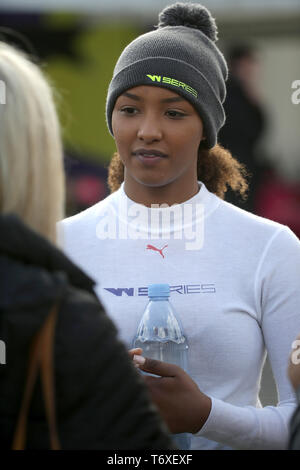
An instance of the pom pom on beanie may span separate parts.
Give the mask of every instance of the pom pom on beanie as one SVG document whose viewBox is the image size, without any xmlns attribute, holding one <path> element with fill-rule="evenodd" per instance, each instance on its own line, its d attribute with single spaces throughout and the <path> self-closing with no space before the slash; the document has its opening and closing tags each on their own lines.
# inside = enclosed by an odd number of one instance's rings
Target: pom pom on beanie
<svg viewBox="0 0 300 470">
<path fill-rule="evenodd" d="M 159 15 L 159 19 L 158 28 L 162 28 L 166 26 L 185 26 L 191 28 L 198 29 L 204 33 L 211 41 L 216 42 L 218 38 L 218 34 L 216 22 L 207 8 L 199 4 L 185 3 L 178 2 L 166 7 Z"/>
</svg>

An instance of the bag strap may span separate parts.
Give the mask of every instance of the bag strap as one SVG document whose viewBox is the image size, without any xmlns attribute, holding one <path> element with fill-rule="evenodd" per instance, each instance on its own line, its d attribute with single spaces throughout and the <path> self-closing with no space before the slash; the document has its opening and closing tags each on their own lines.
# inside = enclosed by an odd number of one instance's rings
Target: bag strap
<svg viewBox="0 0 300 470">
<path fill-rule="evenodd" d="M 23 450 L 26 444 L 27 426 L 28 414 L 34 388 L 36 382 L 39 369 L 41 369 L 41 375 L 46 413 L 50 436 L 50 445 L 52 450 L 60 450 L 60 445 L 56 427 L 55 405 L 54 383 L 53 360 L 54 338 L 55 327 L 58 310 L 58 302 L 51 309 L 50 313 L 39 332 L 35 336 L 30 349 L 28 372 L 21 406 L 14 435 L 12 447 L 13 450 Z"/>
</svg>

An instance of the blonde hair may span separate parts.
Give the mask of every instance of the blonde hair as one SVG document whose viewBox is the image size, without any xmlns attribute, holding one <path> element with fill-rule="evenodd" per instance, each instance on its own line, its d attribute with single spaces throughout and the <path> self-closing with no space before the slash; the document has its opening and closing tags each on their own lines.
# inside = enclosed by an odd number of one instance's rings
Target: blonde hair
<svg viewBox="0 0 300 470">
<path fill-rule="evenodd" d="M 54 103 L 52 89 L 40 69 L 23 54 L 7 44 L 0 42 L 0 78 L 2 86 L 2 103 L 0 100 L 0 213 L 14 212 L 29 226 L 53 242 L 56 242 L 56 222 L 63 218 L 65 190 L 63 164 L 63 155 L 59 123 Z"/>
</svg>

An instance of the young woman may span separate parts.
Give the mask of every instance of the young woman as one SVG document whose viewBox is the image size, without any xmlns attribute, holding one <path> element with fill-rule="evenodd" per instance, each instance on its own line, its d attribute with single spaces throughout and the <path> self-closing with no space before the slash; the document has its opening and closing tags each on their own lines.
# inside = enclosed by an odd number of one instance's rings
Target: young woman
<svg viewBox="0 0 300 470">
<path fill-rule="evenodd" d="M 227 68 L 224 58 L 216 45 L 216 26 L 209 12 L 199 4 L 176 4 L 166 8 L 161 14 L 158 29 L 139 37 L 126 47 L 117 62 L 107 96 L 107 122 L 118 149 L 110 164 L 109 179 L 112 194 L 91 208 L 62 222 L 61 235 L 67 253 L 97 281 L 96 291 L 117 324 L 122 338 L 130 348 L 140 319 L 147 302 L 147 285 L 154 283 L 168 283 L 171 288 L 171 301 L 180 317 L 189 345 L 189 376 L 176 366 L 146 360 L 143 367 L 164 377 L 146 379 L 153 398 L 172 432 L 192 432 L 192 449 L 281 449 L 287 446 L 289 420 L 295 407 L 295 396 L 286 374 L 287 361 L 295 331 L 300 330 L 299 305 L 300 243 L 288 228 L 245 212 L 223 201 L 228 186 L 244 195 L 247 189 L 244 169 L 229 153 L 217 144 L 218 131 L 224 122 L 223 106 Z M 261 407 L 259 400 L 260 378 L 267 351 L 270 358 L 280 397 L 278 406 Z"/>
<path fill-rule="evenodd" d="M 1 346 L 0 385 L 0 448 L 21 448 L 14 438 L 25 386 L 30 348 L 36 334 L 42 327 L 54 305 L 59 305 L 54 340 L 54 374 L 58 445 L 61 449 L 173 449 L 174 445 L 158 414 L 154 409 L 146 389 L 128 356 L 127 350 L 117 338 L 116 328 L 107 316 L 93 291 L 94 282 L 77 267 L 54 245 L 56 237 L 56 223 L 63 216 L 64 186 L 62 151 L 59 126 L 50 86 L 39 68 L 24 55 L 5 43 L 0 42 L 0 79 L 5 86 L 5 103 L 0 105 L 0 331 Z M 48 449 L 50 444 L 41 386 L 39 380 L 34 390 L 28 418 L 26 449 Z M 5 357 L 3 362 L 3 344 Z"/>
</svg>

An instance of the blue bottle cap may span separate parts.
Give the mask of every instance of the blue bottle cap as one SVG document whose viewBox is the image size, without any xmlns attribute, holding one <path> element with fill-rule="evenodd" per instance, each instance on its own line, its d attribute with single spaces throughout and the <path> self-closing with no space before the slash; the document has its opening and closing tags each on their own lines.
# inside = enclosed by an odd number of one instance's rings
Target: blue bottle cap
<svg viewBox="0 0 300 470">
<path fill-rule="evenodd" d="M 167 299 L 170 295 L 170 288 L 169 284 L 152 284 L 148 286 L 148 297 L 167 297 Z"/>
</svg>

